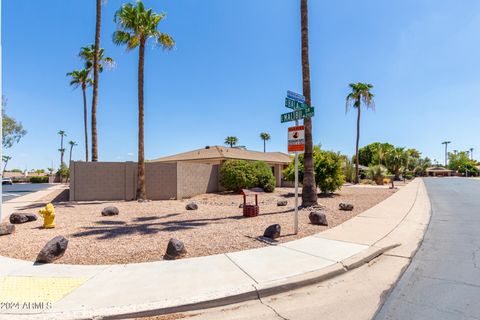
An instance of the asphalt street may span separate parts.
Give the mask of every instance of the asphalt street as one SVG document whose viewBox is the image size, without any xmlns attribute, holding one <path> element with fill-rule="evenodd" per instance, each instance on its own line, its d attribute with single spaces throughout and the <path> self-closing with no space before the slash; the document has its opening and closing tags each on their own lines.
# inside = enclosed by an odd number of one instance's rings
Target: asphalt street
<svg viewBox="0 0 480 320">
<path fill-rule="evenodd" d="M 41 184 L 21 183 L 23 184 L 3 185 L 2 186 L 2 202 L 5 202 L 24 195 L 44 189 L 49 187 L 53 185 L 54 184 Z"/>
<path fill-rule="evenodd" d="M 375 319 L 380 320 L 387 319 L 391 320 L 404 319 L 422 320 L 426 319 L 445 320 L 480 319 L 480 180 L 460 178 L 426 178 L 425 182 L 432 206 L 432 217 L 423 242 L 412 262 L 379 311 Z"/>
</svg>

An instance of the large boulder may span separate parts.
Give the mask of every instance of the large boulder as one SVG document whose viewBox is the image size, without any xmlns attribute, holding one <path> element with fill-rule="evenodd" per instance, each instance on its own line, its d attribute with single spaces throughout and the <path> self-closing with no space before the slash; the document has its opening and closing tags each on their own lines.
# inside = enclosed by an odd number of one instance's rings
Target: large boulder
<svg viewBox="0 0 480 320">
<path fill-rule="evenodd" d="M 340 210 L 347 211 L 352 211 L 354 207 L 352 204 L 348 203 L 340 203 L 339 206 Z"/>
<path fill-rule="evenodd" d="M 277 206 L 287 206 L 288 202 L 287 200 L 281 200 L 277 201 Z"/>
<path fill-rule="evenodd" d="M 46 243 L 46 245 L 42 248 L 37 257 L 36 260 L 37 263 L 50 263 L 55 261 L 63 256 L 67 248 L 68 244 L 68 240 L 62 236 L 57 236 L 52 239 Z"/>
<path fill-rule="evenodd" d="M 119 214 L 119 210 L 118 208 L 113 206 L 109 206 L 109 207 L 104 208 L 101 213 L 103 217 L 104 216 L 110 216 L 117 215 Z"/>
<path fill-rule="evenodd" d="M 325 214 L 321 212 L 310 212 L 309 217 L 311 223 L 315 225 L 323 225 L 327 226 L 328 224 L 327 219 Z"/>
<path fill-rule="evenodd" d="M 196 203 L 192 202 L 190 204 L 189 202 L 186 206 L 186 210 L 196 210 L 198 209 L 198 205 Z"/>
<path fill-rule="evenodd" d="M 278 239 L 276 238 L 280 237 L 281 231 L 281 226 L 278 224 L 273 224 L 275 225 L 271 225 L 265 229 L 263 237 L 269 238 L 273 240 Z"/>
<path fill-rule="evenodd" d="M 165 261 L 166 260 L 174 260 L 179 259 L 183 257 L 187 254 L 187 251 L 184 244 L 180 240 L 173 238 L 172 237 L 169 241 L 166 252 L 164 256 Z"/>
<path fill-rule="evenodd" d="M 33 214 L 23 213 L 12 213 L 9 218 L 11 224 L 19 224 L 31 221 L 35 221 L 38 219 L 37 215 Z"/>
<path fill-rule="evenodd" d="M 13 233 L 15 230 L 15 226 L 13 224 L 7 223 L 1 223 L 0 226 L 0 236 L 5 235 L 7 235 Z"/>
</svg>

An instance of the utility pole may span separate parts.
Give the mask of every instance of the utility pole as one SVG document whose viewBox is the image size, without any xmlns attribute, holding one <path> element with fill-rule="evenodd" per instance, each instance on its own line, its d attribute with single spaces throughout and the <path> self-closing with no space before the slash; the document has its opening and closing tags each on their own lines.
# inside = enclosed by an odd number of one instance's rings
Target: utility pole
<svg viewBox="0 0 480 320">
<path fill-rule="evenodd" d="M 441 143 L 445 145 L 445 167 L 449 166 L 448 165 L 448 144 L 452 143 L 450 142 L 452 141 L 444 141 Z"/>
</svg>

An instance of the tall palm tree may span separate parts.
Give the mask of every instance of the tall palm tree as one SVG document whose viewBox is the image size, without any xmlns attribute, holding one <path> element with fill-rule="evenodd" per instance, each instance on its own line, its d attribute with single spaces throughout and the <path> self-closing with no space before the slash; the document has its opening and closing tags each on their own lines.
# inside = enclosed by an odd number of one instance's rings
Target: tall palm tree
<svg viewBox="0 0 480 320">
<path fill-rule="evenodd" d="M 227 136 L 225 139 L 224 143 L 227 145 L 230 145 L 230 147 L 234 147 L 238 142 L 238 138 L 234 136 Z"/>
<path fill-rule="evenodd" d="M 356 149 L 356 175 L 355 182 L 359 184 L 359 158 L 358 154 L 360 134 L 361 103 L 362 105 L 362 101 L 367 108 L 374 110 L 375 106 L 373 98 L 374 98 L 374 94 L 369 91 L 373 88 L 373 85 L 359 82 L 360 83 L 352 83 L 349 85 L 352 91 L 348 95 L 346 98 L 346 112 L 352 107 L 357 109 L 357 126 Z"/>
<path fill-rule="evenodd" d="M 96 117 L 98 97 L 99 70 L 99 61 L 100 43 L 101 21 L 101 12 L 102 0 L 96 0 L 96 16 L 95 39 L 95 45 L 94 43 L 95 52 L 93 62 L 93 80 L 92 109 L 92 117 L 91 121 L 92 131 L 92 161 L 98 161 L 98 153 L 97 134 Z"/>
<path fill-rule="evenodd" d="M 7 165 L 10 159 L 11 161 L 12 157 L 11 156 L 3 155 L 2 156 L 2 160 L 5 162 L 2 173 L 2 175 L 4 171 L 5 172 Z"/>
<path fill-rule="evenodd" d="M 138 1 L 134 4 L 124 4 L 115 14 L 114 20 L 117 24 L 117 29 L 113 35 L 113 40 L 116 45 L 126 45 L 128 51 L 139 47 L 138 74 L 138 110 L 139 114 L 138 123 L 138 175 L 137 198 L 141 200 L 146 199 L 145 178 L 144 147 L 144 70 L 145 48 L 148 40 L 152 39 L 164 49 L 172 49 L 175 43 L 172 37 L 158 30 L 158 25 L 164 18 L 166 14 L 156 14 L 150 9 L 145 9 L 144 5 L 142 1 Z"/>
<path fill-rule="evenodd" d="M 260 133 L 260 137 L 263 141 L 264 145 L 264 152 L 266 152 L 266 141 L 270 140 L 270 138 L 271 138 L 269 134 L 265 132 L 261 132 L 263 133 Z"/>
<path fill-rule="evenodd" d="M 85 145 L 85 153 L 86 161 L 87 163 L 89 158 L 88 151 L 88 136 L 87 113 L 86 87 L 91 85 L 93 82 L 89 75 L 89 69 L 83 69 L 81 70 L 76 70 L 72 72 L 66 74 L 71 77 L 70 85 L 76 88 L 80 86 L 82 89 L 83 96 L 84 112 L 84 123 Z"/>
<path fill-rule="evenodd" d="M 99 47 L 98 51 L 98 55 L 97 56 L 96 44 L 88 46 L 82 47 L 78 56 L 85 61 L 85 69 L 87 69 L 89 73 L 93 71 L 94 77 L 93 84 L 92 109 L 92 117 L 91 121 L 92 125 L 92 161 L 98 161 L 98 146 L 97 141 L 98 137 L 96 125 L 96 115 L 98 100 L 98 87 L 95 83 L 98 79 L 98 74 L 103 72 L 104 66 L 111 67 L 115 65 L 114 60 L 110 57 L 104 57 L 104 49 Z M 95 73 L 97 73 L 97 80 L 95 80 Z"/>
<path fill-rule="evenodd" d="M 473 160 L 473 154 L 474 148 L 470 148 L 470 152 L 471 160 Z"/>
<path fill-rule="evenodd" d="M 77 146 L 77 143 L 74 141 L 69 141 L 70 147 L 69 160 L 69 164 L 71 163 L 72 157 L 72 151 L 74 146 Z"/>
<path fill-rule="evenodd" d="M 304 172 L 302 192 L 302 206 L 311 206 L 317 204 L 317 191 L 314 173 L 313 156 L 312 122 L 310 117 L 303 120 L 305 128 L 305 140 L 304 163 Z M 308 0 L 301 0 L 301 50 L 302 68 L 303 90 L 303 94 L 305 97 L 305 103 L 311 107 L 310 67 L 309 60 L 308 19 Z"/>
<path fill-rule="evenodd" d="M 60 165 L 61 167 L 64 163 L 63 158 L 64 160 L 64 156 L 65 148 L 63 146 L 64 137 L 67 136 L 66 132 L 64 130 L 60 130 L 58 133 L 61 137 L 61 144 L 60 149 L 57 150 L 60 151 Z"/>
</svg>

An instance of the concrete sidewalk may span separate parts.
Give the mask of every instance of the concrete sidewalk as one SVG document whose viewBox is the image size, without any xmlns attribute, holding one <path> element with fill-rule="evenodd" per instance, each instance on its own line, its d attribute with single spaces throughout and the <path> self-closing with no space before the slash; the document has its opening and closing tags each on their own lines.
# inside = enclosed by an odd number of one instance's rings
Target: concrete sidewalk
<svg viewBox="0 0 480 320">
<path fill-rule="evenodd" d="M 422 240 L 417 231 L 426 229 L 430 215 L 429 201 L 422 180 L 416 179 L 383 202 L 339 226 L 309 237 L 287 243 L 233 253 L 171 261 L 121 265 L 83 266 L 54 264 L 48 265 L 34 265 L 30 262 L 0 257 L 0 319 L 29 317 L 48 319 L 75 319 L 129 317 L 176 312 L 229 304 L 277 293 L 330 278 L 362 265 L 388 249 L 399 254 L 413 254 Z M 37 309 L 23 303 L 28 301 L 37 303 Z"/>
</svg>

